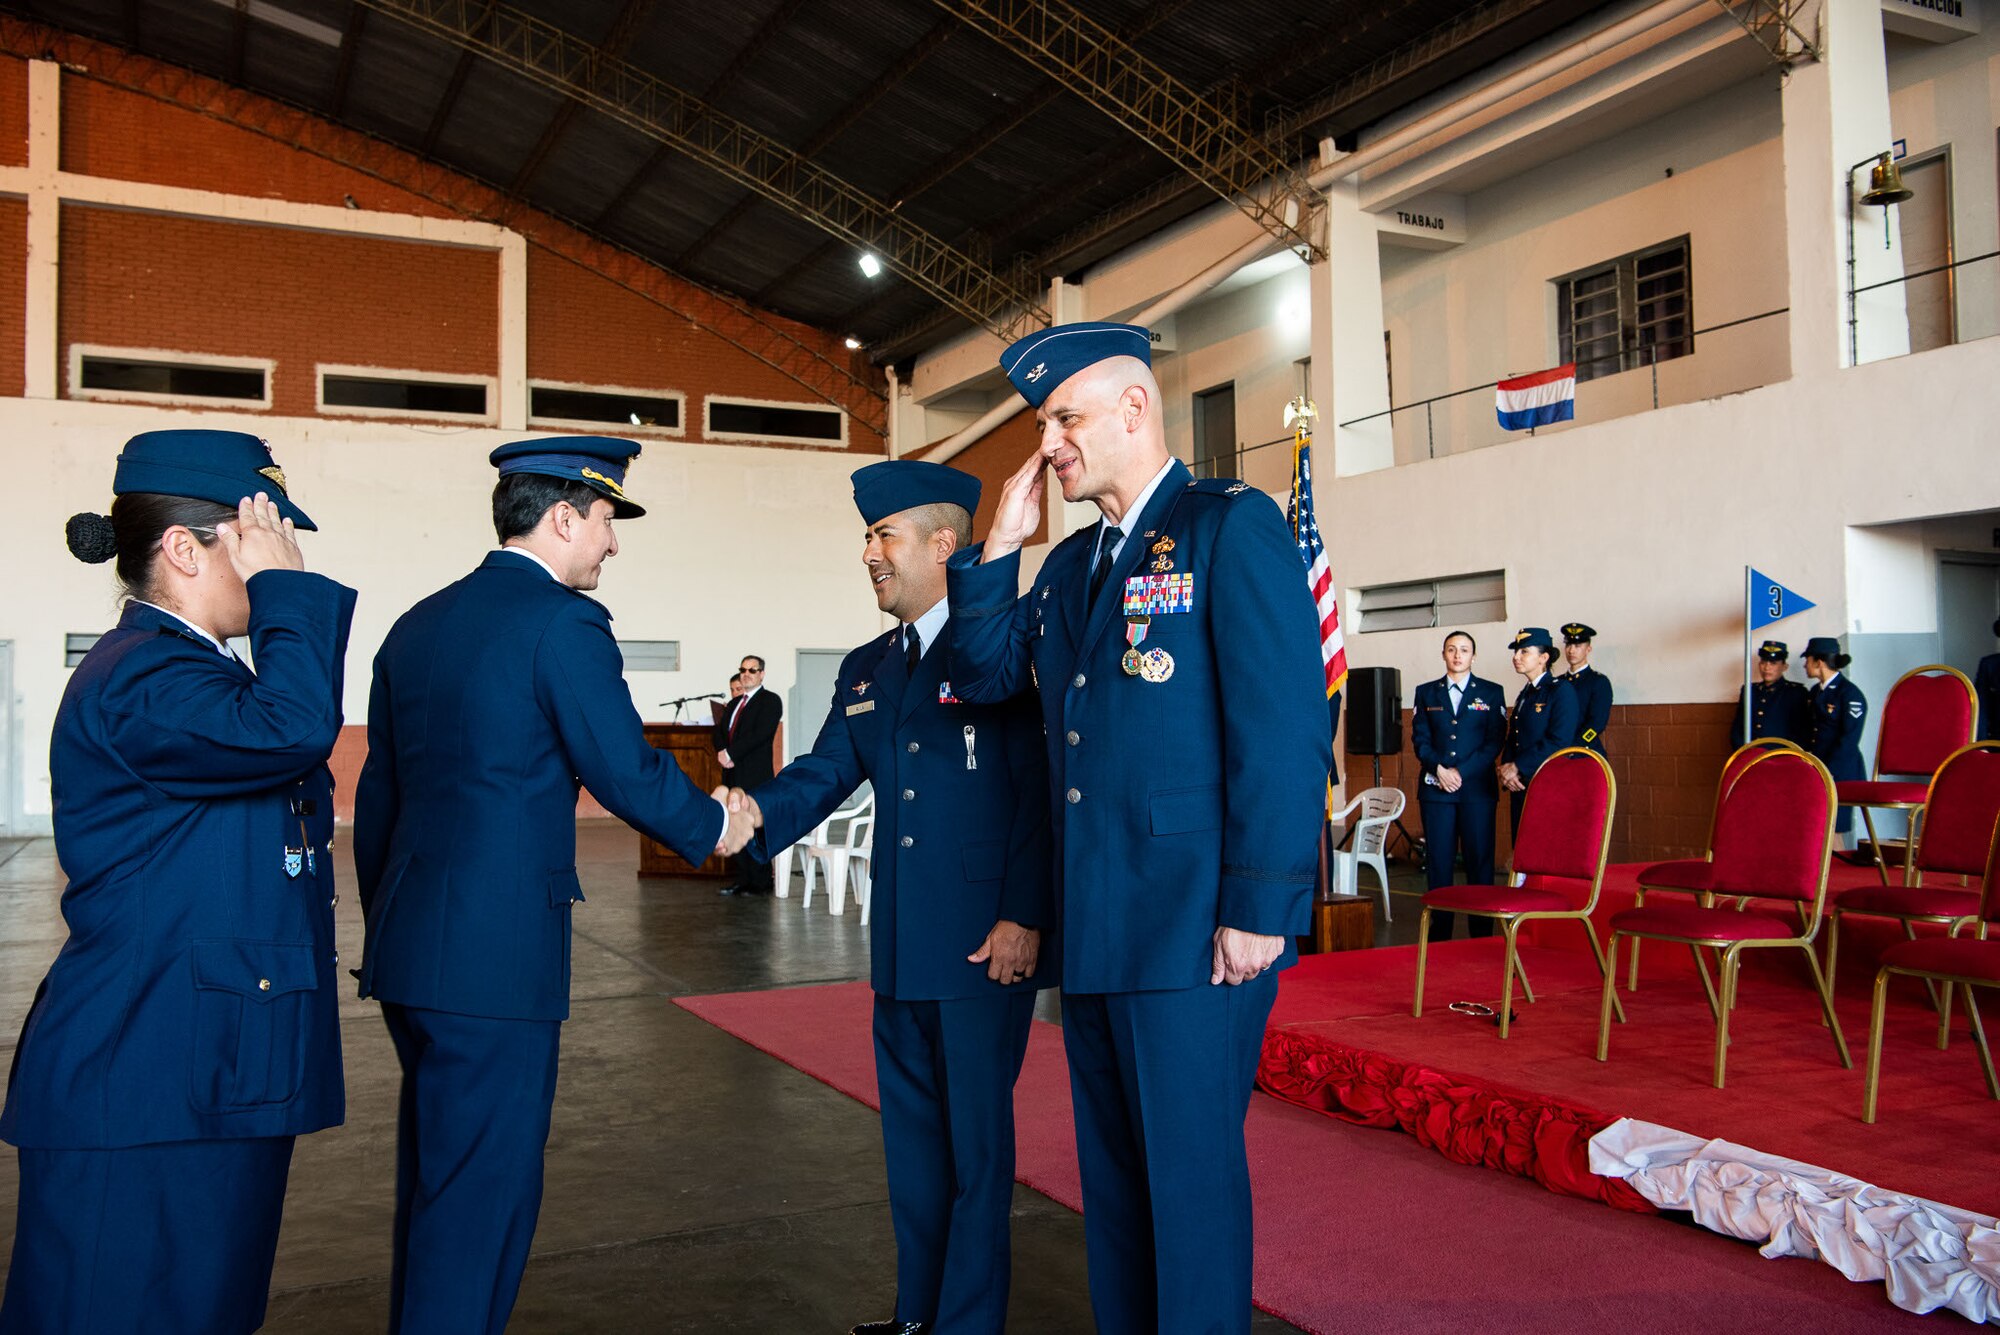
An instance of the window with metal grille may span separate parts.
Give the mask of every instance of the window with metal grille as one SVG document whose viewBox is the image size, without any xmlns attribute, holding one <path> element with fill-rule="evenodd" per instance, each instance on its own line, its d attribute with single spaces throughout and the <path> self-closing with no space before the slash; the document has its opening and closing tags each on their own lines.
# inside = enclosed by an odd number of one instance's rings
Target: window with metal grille
<svg viewBox="0 0 2000 1335">
<path fill-rule="evenodd" d="M 1686 236 L 1556 280 L 1559 353 L 1561 362 L 1575 361 L 1579 383 L 1693 353 L 1690 240 Z"/>
<path fill-rule="evenodd" d="M 64 638 L 64 668 L 74 668 L 80 665 L 84 657 L 100 638 L 99 633 L 67 633 Z"/>
<path fill-rule="evenodd" d="M 1507 620 L 1504 571 L 1493 571 L 1368 587 L 1358 590 L 1360 633 L 1453 626 L 1459 627 Z"/>
<path fill-rule="evenodd" d="M 321 365 L 319 369 L 319 408 L 328 413 L 463 419 L 489 419 L 490 382 L 488 378 Z"/>
</svg>

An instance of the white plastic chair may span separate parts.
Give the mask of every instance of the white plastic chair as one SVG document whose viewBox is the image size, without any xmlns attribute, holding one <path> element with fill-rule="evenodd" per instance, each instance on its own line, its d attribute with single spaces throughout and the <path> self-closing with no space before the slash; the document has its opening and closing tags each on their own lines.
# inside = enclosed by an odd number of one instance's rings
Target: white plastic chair
<svg viewBox="0 0 2000 1335">
<path fill-rule="evenodd" d="M 1366 865 L 1374 871 L 1379 884 L 1385 922 L 1393 921 L 1385 853 L 1388 829 L 1405 810 L 1406 796 L 1399 788 L 1378 787 L 1365 790 L 1333 819 L 1345 826 L 1350 815 L 1360 809 L 1360 818 L 1353 828 L 1353 836 L 1350 849 L 1332 851 L 1331 877 L 1336 893 L 1359 894 L 1358 875 L 1360 866 Z"/>
<path fill-rule="evenodd" d="M 850 881 L 849 870 L 851 860 L 858 848 L 866 857 L 873 822 L 874 796 L 872 789 L 850 805 L 834 812 L 808 836 L 792 846 L 803 862 L 804 888 L 802 907 L 809 910 L 818 872 L 825 871 L 829 914 L 843 914 Z M 836 839 L 832 828 L 843 821 L 845 827 Z"/>
<path fill-rule="evenodd" d="M 860 924 L 864 927 L 869 926 L 872 907 L 872 829 L 875 819 L 872 813 L 857 818 L 849 827 L 850 836 L 860 841 L 853 844 L 848 853 L 848 870 L 854 884 L 854 892 L 860 908 Z"/>
<path fill-rule="evenodd" d="M 848 798 L 848 804 L 832 813 L 816 827 L 780 852 L 774 862 L 776 876 L 775 895 L 780 898 L 789 898 L 791 877 L 795 866 L 805 879 L 802 907 L 809 907 L 816 879 L 816 865 L 812 849 L 831 845 L 831 830 L 837 823 L 846 822 L 872 809 L 872 786 L 864 785 Z"/>
</svg>

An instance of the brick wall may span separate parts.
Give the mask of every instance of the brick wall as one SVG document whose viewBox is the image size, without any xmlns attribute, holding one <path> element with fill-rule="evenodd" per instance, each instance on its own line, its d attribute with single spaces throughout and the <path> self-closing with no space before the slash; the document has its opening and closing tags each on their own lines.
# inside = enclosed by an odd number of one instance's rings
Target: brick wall
<svg viewBox="0 0 2000 1335">
<path fill-rule="evenodd" d="M 490 376 L 498 360 L 497 254 L 489 252 L 71 206 L 63 211 L 59 322 L 66 391 L 69 347 L 77 343 L 275 359 L 271 410 L 284 415 L 310 416 L 316 412 L 316 365 L 323 362 L 426 372 Z"/>
<path fill-rule="evenodd" d="M 182 105 L 68 70 L 62 78 L 62 167 L 76 173 L 292 202 L 501 223 L 529 238 L 528 373 L 531 378 L 685 393 L 687 438 L 701 440 L 703 397 L 712 394 L 779 402 L 824 403 L 821 395 L 714 330 L 730 327 L 715 295 L 626 255 L 553 218 L 370 138 L 221 87 L 199 105 Z M 311 415 L 317 362 L 488 376 L 498 372 L 498 258 L 492 252 L 72 207 L 63 216 L 62 363 L 71 341 L 277 359 L 273 412 Z M 767 315 L 764 320 L 822 361 L 860 374 L 864 388 L 847 385 L 850 451 L 880 454 L 883 436 L 853 414 L 879 407 L 879 376 L 836 335 Z M 18 49 L 0 58 L 0 163 L 25 162 L 27 65 Z M 19 299 L 6 307 L 18 350 L 9 358 L 0 343 L 0 393 L 20 394 Z M 25 246 L 15 242 L 0 259 L 0 284 L 19 285 Z M 149 63 L 119 54 L 110 62 L 125 80 L 142 76 Z M 64 34 L 59 40 L 88 69 L 90 44 Z M 0 228 L 21 208 L 7 202 Z"/>
<path fill-rule="evenodd" d="M 989 527 L 1003 485 L 1036 447 L 1037 437 L 1033 413 L 1024 410 L 953 458 L 950 465 L 978 476 L 982 483 L 980 507 L 974 523 L 975 540 L 982 540 Z M 1033 546 L 1047 540 L 1049 508 L 1058 502 L 1046 496 L 1039 526 L 1026 545 Z M 1051 476 L 1049 490 L 1054 493 L 1054 480 Z M 922 457 L 923 451 L 917 451 L 912 457 Z"/>
<path fill-rule="evenodd" d="M 25 266 L 27 212 L 25 200 L 0 198 L 0 395 L 18 397 L 24 392 Z"/>
<path fill-rule="evenodd" d="M 1728 737 L 1734 711 L 1733 703 L 1614 706 L 1606 737 L 1606 750 L 1618 787 L 1610 853 L 1612 862 L 1652 861 L 1703 855 L 1720 768 L 1730 749 Z M 1407 797 L 1404 822 L 1414 834 L 1422 829 L 1416 789 L 1421 776 L 1410 743 L 1410 710 L 1403 711 L 1403 751 L 1398 757 L 1382 757 L 1382 784 L 1400 788 Z M 1372 758 L 1350 753 L 1344 757 L 1344 776 L 1349 797 L 1373 783 Z M 1498 818 L 1498 851 L 1503 864 L 1511 846 L 1504 792 Z"/>
<path fill-rule="evenodd" d="M 26 165 L 28 124 L 27 101 L 27 62 L 17 57 L 0 55 L 0 165 Z"/>
</svg>

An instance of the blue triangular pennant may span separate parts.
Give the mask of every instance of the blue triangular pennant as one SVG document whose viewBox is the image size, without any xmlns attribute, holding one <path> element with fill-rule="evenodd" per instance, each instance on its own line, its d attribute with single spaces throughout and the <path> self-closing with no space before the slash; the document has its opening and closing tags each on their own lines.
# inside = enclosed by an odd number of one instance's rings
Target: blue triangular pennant
<svg viewBox="0 0 2000 1335">
<path fill-rule="evenodd" d="M 1750 629 L 1754 630 L 1812 608 L 1817 605 L 1753 568 L 1751 572 Z"/>
</svg>

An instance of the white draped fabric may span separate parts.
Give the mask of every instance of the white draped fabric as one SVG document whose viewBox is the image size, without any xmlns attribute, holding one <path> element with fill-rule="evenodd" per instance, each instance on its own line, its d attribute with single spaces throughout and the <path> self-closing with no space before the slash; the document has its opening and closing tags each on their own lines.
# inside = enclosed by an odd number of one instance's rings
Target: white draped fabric
<svg viewBox="0 0 2000 1335">
<path fill-rule="evenodd" d="M 1670 1128 L 1626 1118 L 1600 1131 L 1590 1142 L 1590 1170 L 1601 1176 L 1623 1178 L 1657 1207 L 1689 1211 L 1698 1224 L 1725 1235 L 1760 1243 L 1764 1257 L 1821 1258 L 1853 1281 L 1882 1281 L 1895 1306 L 1920 1314 L 1944 1307 L 1982 1324 L 2000 1316 L 2000 1220 L 1906 1194 L 1886 1190 L 1830 1170 L 1720 1140 L 1705 1140 Z"/>
</svg>

